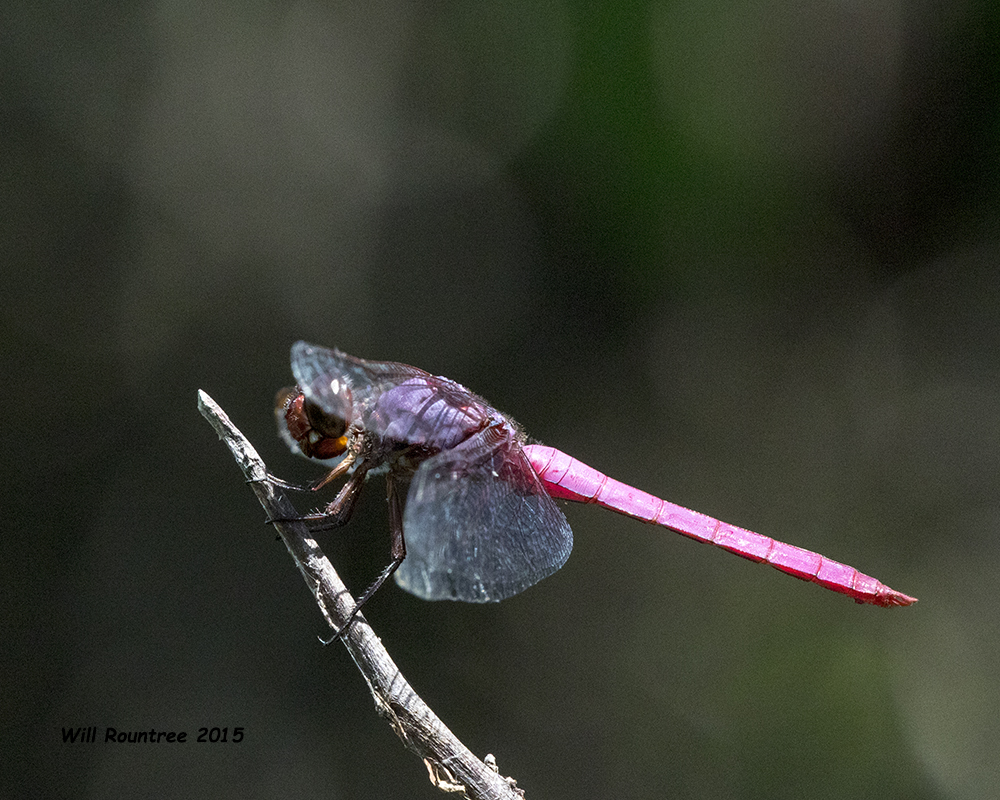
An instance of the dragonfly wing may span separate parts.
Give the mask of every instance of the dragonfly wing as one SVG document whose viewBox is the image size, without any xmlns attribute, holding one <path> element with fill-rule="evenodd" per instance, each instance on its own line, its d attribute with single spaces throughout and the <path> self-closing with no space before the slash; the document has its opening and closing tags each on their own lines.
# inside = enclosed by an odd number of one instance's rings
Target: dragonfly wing
<svg viewBox="0 0 1000 800">
<path fill-rule="evenodd" d="M 350 388 L 355 404 L 367 405 L 373 401 L 380 393 L 409 379 L 417 377 L 429 377 L 428 373 L 417 368 L 394 362 L 368 361 L 351 356 L 338 350 L 299 341 L 294 344 L 291 351 L 291 368 L 297 383 L 307 398 L 316 403 L 327 413 L 338 414 L 343 412 L 342 390 L 345 384 Z"/>
<path fill-rule="evenodd" d="M 505 425 L 492 425 L 453 448 L 444 450 L 422 463 L 416 472 L 408 492 L 403 524 L 407 555 L 394 577 L 401 588 L 427 600 L 450 599 L 471 602 L 494 602 L 515 595 L 561 568 L 572 550 L 572 532 L 564 515 L 543 487 L 520 446 Z"/>
</svg>

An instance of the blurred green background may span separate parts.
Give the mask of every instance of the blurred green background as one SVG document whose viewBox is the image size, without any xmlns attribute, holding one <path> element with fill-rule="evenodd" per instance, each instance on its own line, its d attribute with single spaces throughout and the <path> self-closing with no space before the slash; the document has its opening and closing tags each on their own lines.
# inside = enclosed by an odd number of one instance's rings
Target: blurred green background
<svg viewBox="0 0 1000 800">
<path fill-rule="evenodd" d="M 229 456 L 194 407 L 199 387 L 219 401 L 280 476 L 303 481 L 318 474 L 276 439 L 270 405 L 276 389 L 289 383 L 288 346 L 301 337 L 368 358 L 402 360 L 462 382 L 523 423 L 532 436 L 668 499 L 844 561 L 921 600 L 913 609 L 875 610 L 654 528 L 594 508 L 567 507 L 577 546 L 565 569 L 522 595 L 491 607 L 423 603 L 390 586 L 373 599 L 366 614 L 410 681 L 462 739 L 537 798 L 994 798 L 1000 795 L 997 583 L 1000 467 L 1000 231 L 998 227 L 998 12 L 991 2 L 839 2 L 167 3 L 16 4 L 0 34 L 3 372 L 6 376 L 4 515 L 3 797 L 170 797 L 433 798 L 424 768 L 377 717 L 363 681 L 340 646 L 319 647 L 324 622 Z M 360 590 L 387 560 L 384 487 L 374 480 L 350 529 L 322 540 L 347 581 Z M 176 730 L 244 726 L 242 745 L 63 745 L 62 727 Z"/>
</svg>

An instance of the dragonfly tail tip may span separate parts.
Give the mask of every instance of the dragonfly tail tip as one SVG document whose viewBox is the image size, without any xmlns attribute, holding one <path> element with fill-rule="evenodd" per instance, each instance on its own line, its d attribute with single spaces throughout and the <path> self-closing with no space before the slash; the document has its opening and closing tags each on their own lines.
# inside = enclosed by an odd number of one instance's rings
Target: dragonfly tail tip
<svg viewBox="0 0 1000 800">
<path fill-rule="evenodd" d="M 883 590 L 879 592 L 874 602 L 883 607 L 895 607 L 899 606 L 903 607 L 911 605 L 918 602 L 918 598 L 913 597 L 889 588 L 883 586 Z"/>
</svg>

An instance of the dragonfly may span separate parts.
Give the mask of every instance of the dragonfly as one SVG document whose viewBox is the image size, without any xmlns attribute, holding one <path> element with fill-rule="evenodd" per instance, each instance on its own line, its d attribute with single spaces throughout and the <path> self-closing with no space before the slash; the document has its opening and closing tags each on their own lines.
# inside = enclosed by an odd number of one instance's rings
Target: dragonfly
<svg viewBox="0 0 1000 800">
<path fill-rule="evenodd" d="M 322 509 L 299 517 L 315 530 L 345 526 L 369 477 L 385 474 L 388 501 L 391 561 L 358 599 L 336 638 L 348 628 L 360 609 L 391 575 L 402 589 L 424 599 L 489 603 L 514 596 L 561 568 L 570 555 L 574 535 L 556 500 L 593 504 L 715 546 L 850 597 L 857 602 L 883 607 L 906 606 L 917 601 L 856 569 L 815 553 L 727 523 L 659 498 L 614 479 L 552 447 L 530 442 L 521 426 L 459 383 L 402 363 L 359 359 L 337 350 L 299 341 L 291 349 L 291 368 L 297 385 L 279 390 L 274 405 L 279 434 L 294 452 L 324 464 L 329 473 L 305 487 L 270 478 L 286 488 L 315 491 L 341 478 L 347 478 L 333 500 Z"/>
</svg>

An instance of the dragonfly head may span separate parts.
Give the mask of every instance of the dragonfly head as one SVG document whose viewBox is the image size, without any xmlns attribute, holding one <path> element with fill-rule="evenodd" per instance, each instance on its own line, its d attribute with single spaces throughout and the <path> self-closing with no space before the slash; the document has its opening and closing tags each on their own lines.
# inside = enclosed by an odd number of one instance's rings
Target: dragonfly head
<svg viewBox="0 0 1000 800">
<path fill-rule="evenodd" d="M 275 399 L 275 414 L 280 435 L 293 450 L 297 450 L 307 457 L 322 460 L 336 458 L 347 450 L 347 423 L 345 417 L 329 413 L 304 395 L 298 387 L 289 387 L 279 391 Z M 346 410 L 350 408 L 350 396 L 344 398 Z"/>
</svg>

